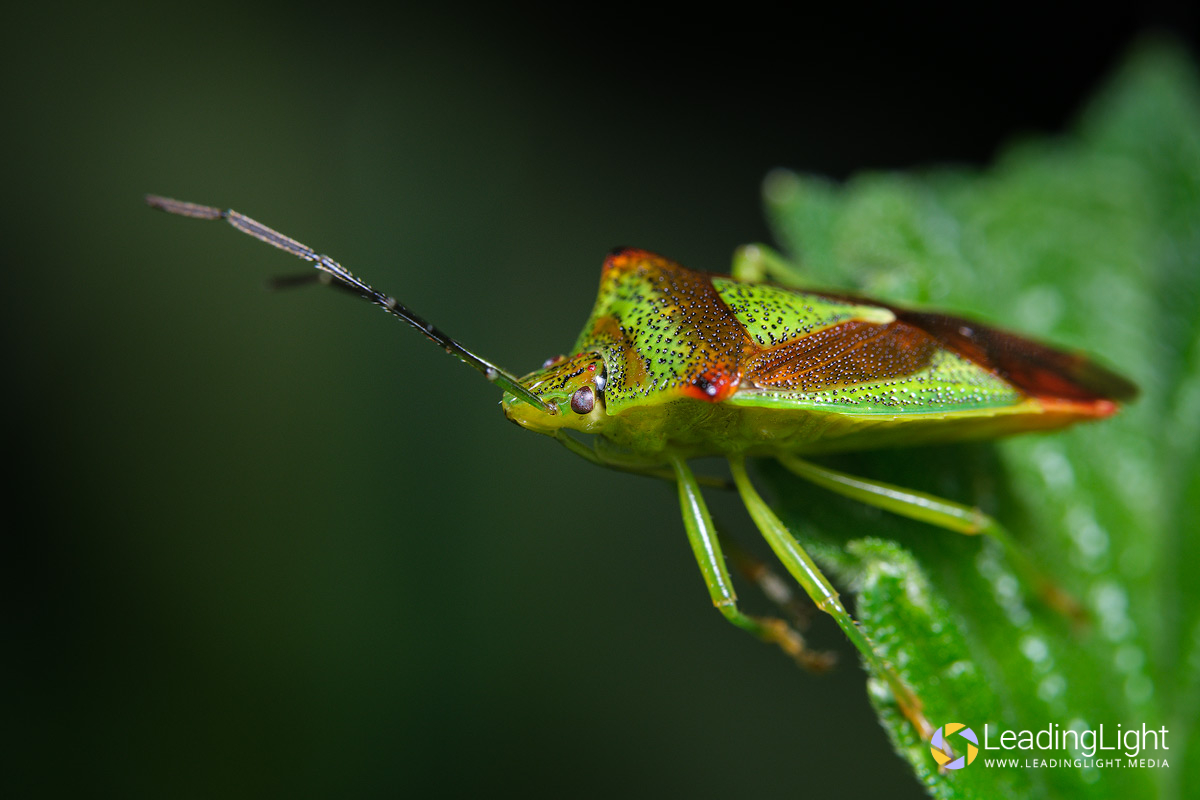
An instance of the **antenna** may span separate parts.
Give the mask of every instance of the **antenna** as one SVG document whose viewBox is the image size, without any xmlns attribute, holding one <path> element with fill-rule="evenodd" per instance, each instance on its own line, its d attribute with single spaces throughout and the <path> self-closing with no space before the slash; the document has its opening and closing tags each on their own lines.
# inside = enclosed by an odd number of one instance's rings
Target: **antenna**
<svg viewBox="0 0 1200 800">
<path fill-rule="evenodd" d="M 323 282 L 349 291 L 377 305 L 419 331 L 445 351 L 481 373 L 490 381 L 523 401 L 552 415 L 557 413 L 556 406 L 546 403 L 521 384 L 517 377 L 473 353 L 389 295 L 377 291 L 331 258 L 232 209 L 223 209 L 147 194 L 144 201 L 151 207 L 177 215 L 202 220 L 224 220 L 239 231 L 311 263 L 322 273 Z M 278 285 L 296 284 L 300 281 L 290 280 Z"/>
</svg>

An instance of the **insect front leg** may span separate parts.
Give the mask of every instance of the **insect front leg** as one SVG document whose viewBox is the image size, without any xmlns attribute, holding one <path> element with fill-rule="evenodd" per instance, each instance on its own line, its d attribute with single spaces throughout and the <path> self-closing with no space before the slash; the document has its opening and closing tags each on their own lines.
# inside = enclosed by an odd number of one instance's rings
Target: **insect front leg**
<svg viewBox="0 0 1200 800">
<path fill-rule="evenodd" d="M 804 601 L 793 589 L 791 583 L 771 568 L 771 566 L 747 550 L 722 527 L 718 526 L 719 541 L 730 563 L 741 576 L 757 585 L 762 594 L 778 606 L 788 617 L 796 630 L 805 630 L 811 622 L 813 604 Z M 828 653 L 831 666 L 836 657 L 836 653 Z"/>
<path fill-rule="evenodd" d="M 745 470 L 744 458 L 739 455 L 729 459 L 734 480 L 749 512 L 775 554 L 820 609 L 831 615 L 862 655 L 871 672 L 884 680 L 890 689 L 900 710 L 915 727 L 920 738 L 928 740 L 934 731 L 922 713 L 922 702 L 904 682 L 896 670 L 877 653 L 872 643 L 859 627 L 841 602 L 837 591 L 753 487 Z"/>
<path fill-rule="evenodd" d="M 789 455 L 778 457 L 781 464 L 799 477 L 836 493 L 908 518 L 966 535 L 988 535 L 1002 544 L 1009 558 L 1027 584 L 1047 606 L 1077 622 L 1086 622 L 1087 612 L 1078 601 L 1041 572 L 1014 541 L 1009 533 L 1000 523 L 977 508 L 883 482 L 854 476 Z"/>
<path fill-rule="evenodd" d="M 717 531 L 703 498 L 696 478 L 683 457 L 671 456 L 670 463 L 675 472 L 686 531 L 714 605 L 733 624 L 765 641 L 775 643 L 803 667 L 816 670 L 826 669 L 830 664 L 828 655 L 808 650 L 801 635 L 780 619 L 755 617 L 742 613 L 736 605 L 737 599 L 721 548 Z"/>
</svg>

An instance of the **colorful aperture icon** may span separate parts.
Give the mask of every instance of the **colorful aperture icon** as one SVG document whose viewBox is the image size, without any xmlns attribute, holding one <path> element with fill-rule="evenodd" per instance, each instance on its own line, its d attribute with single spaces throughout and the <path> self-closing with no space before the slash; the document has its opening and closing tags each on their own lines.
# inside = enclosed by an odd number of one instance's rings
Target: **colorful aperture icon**
<svg viewBox="0 0 1200 800">
<path fill-rule="evenodd" d="M 972 763 L 978 754 L 978 739 L 973 730 L 960 723 L 948 723 L 935 731 L 931 739 L 931 753 L 941 768 L 952 770 L 960 769 Z M 962 752 L 961 746 L 965 743 L 966 755 L 956 755 Z"/>
</svg>

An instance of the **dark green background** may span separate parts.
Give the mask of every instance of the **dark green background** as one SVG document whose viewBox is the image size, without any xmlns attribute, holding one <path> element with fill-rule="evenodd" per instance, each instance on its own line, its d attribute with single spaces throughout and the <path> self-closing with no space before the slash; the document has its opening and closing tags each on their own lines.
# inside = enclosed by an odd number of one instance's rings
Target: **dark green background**
<svg viewBox="0 0 1200 800">
<path fill-rule="evenodd" d="M 483 353 L 520 374 L 569 346 L 590 309 L 602 254 L 617 243 L 652 248 L 695 267 L 723 271 L 736 244 L 767 238 L 758 185 L 774 165 L 831 174 L 950 161 L 984 164 L 998 145 L 1023 132 L 1059 130 L 1141 29 L 1158 22 L 1194 41 L 1194 16 L 1175 6 L 1105 17 L 1051 18 L 1009 7 L 961 20 L 879 17 L 850 8 L 835 22 L 629 16 L 610 7 L 542 15 L 484 9 L 408 12 L 348 4 L 274 7 L 212 3 L 94 9 L 41 6 L 6 12 L 3 253 L 9 517 L 5 571 L 5 777 L 21 794 L 131 797 L 476 795 L 504 790 L 559 796 L 788 797 L 823 793 L 921 796 L 866 704 L 863 676 L 832 624 L 818 623 L 812 638 L 845 656 L 836 673 L 816 679 L 721 621 L 706 599 L 669 486 L 600 471 L 502 420 L 493 389 L 381 314 L 322 291 L 267 294 L 262 280 L 303 266 L 228 230 L 151 213 L 139 200 L 147 190 L 237 208 L 333 255 Z M 711 498 L 717 511 L 748 539 L 751 527 L 730 497 Z"/>
</svg>

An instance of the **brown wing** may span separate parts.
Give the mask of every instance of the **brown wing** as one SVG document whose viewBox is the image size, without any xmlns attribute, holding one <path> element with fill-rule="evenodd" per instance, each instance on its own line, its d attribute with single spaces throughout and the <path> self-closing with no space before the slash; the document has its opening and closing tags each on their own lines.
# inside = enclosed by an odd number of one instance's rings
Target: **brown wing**
<svg viewBox="0 0 1200 800">
<path fill-rule="evenodd" d="M 743 379 L 763 388 L 780 388 L 813 391 L 912 374 L 928 365 L 939 346 L 936 338 L 919 327 L 898 321 L 883 325 L 861 321 L 849 321 L 784 344 L 752 353 L 743 364 Z"/>
<path fill-rule="evenodd" d="M 955 352 L 994 372 L 1027 394 L 1038 398 L 1076 402 L 1089 402 L 1099 400 L 1128 401 L 1136 397 L 1138 390 L 1134 384 L 1079 354 L 1056 349 L 1017 335 L 961 318 L 937 313 L 919 312 L 892 308 L 898 319 L 921 329 Z"/>
<path fill-rule="evenodd" d="M 853 320 L 779 346 L 750 353 L 743 365 L 743 378 L 759 387 L 812 391 L 911 374 L 927 366 L 938 348 L 946 348 L 1003 378 L 1023 393 L 1043 400 L 1085 405 L 1098 403 L 1096 414 L 1108 414 L 1116 407 L 1099 401 L 1128 401 L 1137 396 L 1137 386 L 1081 355 L 1060 350 L 1011 333 L 957 317 L 936 313 L 911 311 L 889 306 L 898 319 L 886 325 Z"/>
<path fill-rule="evenodd" d="M 1080 354 L 1057 349 L 1015 334 L 970 320 L 942 313 L 914 311 L 849 294 L 817 292 L 824 296 L 845 301 L 877 305 L 891 310 L 900 322 L 906 323 L 928 334 L 939 344 L 995 373 L 1026 394 L 1045 400 L 1087 404 L 1102 401 L 1128 402 L 1137 397 L 1138 390 L 1135 384 Z"/>
</svg>

